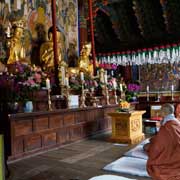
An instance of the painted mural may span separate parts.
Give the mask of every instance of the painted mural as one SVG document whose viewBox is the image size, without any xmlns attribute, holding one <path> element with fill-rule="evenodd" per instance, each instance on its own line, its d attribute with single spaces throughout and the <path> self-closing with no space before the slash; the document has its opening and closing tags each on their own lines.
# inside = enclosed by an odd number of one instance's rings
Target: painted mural
<svg viewBox="0 0 180 180">
<path fill-rule="evenodd" d="M 20 19 L 23 19 L 25 23 L 25 27 L 24 36 L 22 40 L 24 44 L 26 51 L 26 57 L 33 63 L 39 65 L 40 61 L 39 54 L 40 47 L 44 42 L 48 40 L 47 34 L 48 30 L 52 25 L 51 0 L 0 0 L 0 61 L 6 64 L 8 56 L 6 49 L 6 33 L 8 27 L 12 28 L 12 23 Z M 62 57 L 66 60 L 68 59 L 68 55 L 71 50 L 74 54 L 78 55 L 78 7 L 77 0 L 57 0 L 56 3 L 57 25 L 61 33 L 61 37 Z"/>
<path fill-rule="evenodd" d="M 150 91 L 171 91 L 171 86 L 174 85 L 174 89 L 175 91 L 179 91 L 180 89 L 180 62 L 177 62 L 177 63 L 170 64 L 172 63 L 166 64 L 152 64 L 144 65 L 140 66 L 140 80 L 142 87 L 142 91 L 146 91 L 147 84 L 150 88 Z"/>
</svg>

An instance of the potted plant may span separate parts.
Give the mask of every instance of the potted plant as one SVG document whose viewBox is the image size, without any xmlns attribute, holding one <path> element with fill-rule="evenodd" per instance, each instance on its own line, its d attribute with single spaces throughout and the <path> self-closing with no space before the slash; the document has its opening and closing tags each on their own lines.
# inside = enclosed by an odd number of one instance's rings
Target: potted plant
<svg viewBox="0 0 180 180">
<path fill-rule="evenodd" d="M 12 65 L 11 64 L 10 70 L 11 70 L 9 74 L 7 71 L 8 77 L 8 79 L 13 79 L 13 87 L 15 87 L 11 90 L 11 94 L 16 98 L 18 98 L 18 101 L 24 104 L 27 102 L 29 108 L 28 112 L 31 112 L 33 109 L 33 102 L 32 104 L 33 98 L 33 92 L 40 90 L 41 87 L 45 85 L 45 81 L 47 77 L 47 74 L 42 71 L 40 67 L 32 66 L 26 64 L 16 63 Z M 13 101 L 16 101 L 14 100 L 16 99 L 12 98 Z"/>
<path fill-rule="evenodd" d="M 134 83 L 130 83 L 129 85 L 128 83 L 126 94 L 126 100 L 130 102 L 137 101 L 137 95 L 139 92 L 141 88 L 142 87 L 138 84 Z"/>
</svg>

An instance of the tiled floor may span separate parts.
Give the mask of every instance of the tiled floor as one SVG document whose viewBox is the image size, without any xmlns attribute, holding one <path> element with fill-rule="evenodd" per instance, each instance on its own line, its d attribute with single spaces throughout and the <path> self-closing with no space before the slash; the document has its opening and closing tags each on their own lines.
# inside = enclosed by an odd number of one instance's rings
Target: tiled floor
<svg viewBox="0 0 180 180">
<path fill-rule="evenodd" d="M 124 147 L 120 146 L 116 146 L 112 143 L 108 142 L 109 134 L 103 135 L 105 134 L 71 144 L 52 151 L 47 152 L 33 157 L 16 162 L 9 164 L 9 167 L 11 172 L 11 176 L 8 180 L 67 180 L 74 179 L 83 180 L 87 180 L 92 177 L 103 174 L 112 174 L 114 173 L 107 172 L 102 169 L 104 166 L 120 157 L 128 150 L 133 147 L 131 146 Z M 130 176 L 123 174 L 115 174 L 116 175 L 132 178 L 139 180 L 150 180 L 150 178 L 144 178 L 136 176 Z"/>
</svg>

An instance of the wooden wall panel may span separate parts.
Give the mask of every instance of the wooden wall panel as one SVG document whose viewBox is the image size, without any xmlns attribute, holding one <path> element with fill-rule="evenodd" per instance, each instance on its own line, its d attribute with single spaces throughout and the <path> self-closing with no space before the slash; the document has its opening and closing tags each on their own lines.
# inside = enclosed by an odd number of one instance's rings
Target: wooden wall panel
<svg viewBox="0 0 180 180">
<path fill-rule="evenodd" d="M 43 144 L 44 146 L 48 146 L 55 145 L 57 140 L 56 136 L 56 132 L 50 132 L 52 133 L 44 134 L 43 135 Z"/>
<path fill-rule="evenodd" d="M 73 141 L 77 140 L 81 138 L 82 138 L 83 134 L 82 130 L 82 126 L 74 126 L 76 127 L 72 127 L 70 131 L 70 140 Z"/>
<path fill-rule="evenodd" d="M 14 155 L 19 154 L 23 153 L 24 149 L 23 137 L 22 139 L 22 137 L 20 138 L 14 139 L 13 144 L 12 154 L 16 154 Z"/>
<path fill-rule="evenodd" d="M 89 121 L 94 121 L 94 114 L 95 112 L 91 110 L 89 111 L 87 111 L 86 114 L 86 119 L 87 123 Z"/>
<path fill-rule="evenodd" d="M 14 122 L 14 136 L 28 135 L 28 134 L 32 132 L 32 119 L 28 120 L 23 119 L 19 121 L 18 120 L 15 124 Z"/>
<path fill-rule="evenodd" d="M 24 151 L 29 151 L 38 149 L 42 147 L 42 139 L 41 135 L 32 135 L 25 138 L 25 147 Z"/>
<path fill-rule="evenodd" d="M 79 111 L 81 112 L 75 112 L 74 116 L 75 114 L 74 118 L 75 116 L 75 123 L 77 124 L 85 122 L 86 120 L 85 112 L 83 111 Z"/>
<path fill-rule="evenodd" d="M 75 124 L 75 122 L 74 113 L 68 113 L 70 114 L 66 114 L 64 117 L 64 126 L 67 126 Z"/>
<path fill-rule="evenodd" d="M 62 128 L 64 129 L 60 129 L 57 134 L 57 140 L 58 144 L 63 144 L 69 142 L 70 142 L 70 129 L 68 128 Z"/>
<path fill-rule="evenodd" d="M 49 126 L 50 129 L 60 128 L 63 127 L 63 115 L 54 115 L 50 117 Z"/>
<path fill-rule="evenodd" d="M 39 131 L 43 130 L 48 129 L 49 124 L 48 123 L 48 116 L 46 117 L 40 117 L 36 118 L 33 122 L 33 127 L 34 131 L 38 132 Z"/>
</svg>

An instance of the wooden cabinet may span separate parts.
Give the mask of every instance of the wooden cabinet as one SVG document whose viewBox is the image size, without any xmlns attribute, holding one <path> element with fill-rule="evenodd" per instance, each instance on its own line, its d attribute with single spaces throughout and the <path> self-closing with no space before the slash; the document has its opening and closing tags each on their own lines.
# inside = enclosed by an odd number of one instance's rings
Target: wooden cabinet
<svg viewBox="0 0 180 180">
<path fill-rule="evenodd" d="M 11 155 L 9 156 L 9 160 L 19 159 L 29 155 L 34 154 L 63 145 L 83 138 L 106 130 L 110 130 L 111 126 L 111 119 L 107 115 L 107 113 L 112 112 L 117 108 L 117 105 L 111 105 L 107 106 L 103 106 L 98 108 L 92 107 L 72 109 L 65 109 L 50 111 L 37 112 L 29 113 L 25 113 L 9 114 L 10 132 L 11 142 L 7 142 L 11 144 Z"/>
<path fill-rule="evenodd" d="M 132 144 L 137 143 L 143 139 L 144 138 L 144 134 L 142 132 L 142 114 L 146 113 L 144 112 L 146 111 L 135 111 L 131 112 L 116 112 L 108 113 L 108 114 L 112 119 L 112 133 L 111 140 L 115 142 L 125 143 L 129 143 Z"/>
</svg>

